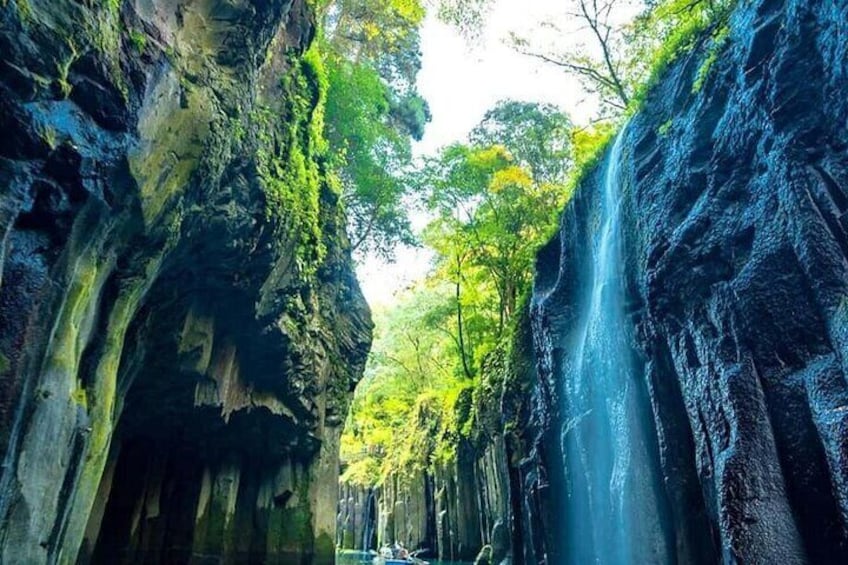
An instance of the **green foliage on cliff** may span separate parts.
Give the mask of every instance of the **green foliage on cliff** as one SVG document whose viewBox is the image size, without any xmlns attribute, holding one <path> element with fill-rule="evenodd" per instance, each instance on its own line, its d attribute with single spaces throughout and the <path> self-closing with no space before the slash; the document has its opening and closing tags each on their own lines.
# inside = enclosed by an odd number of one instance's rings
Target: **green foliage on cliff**
<svg viewBox="0 0 848 565">
<path fill-rule="evenodd" d="M 319 168 L 327 149 L 327 143 L 324 137 L 324 107 L 326 102 L 328 83 L 319 49 L 314 44 L 301 58 L 290 57 L 288 73 L 281 80 L 281 90 L 283 94 L 283 108 L 278 112 L 265 107 L 254 110 L 253 119 L 259 126 L 258 170 L 266 195 L 266 210 L 269 217 L 277 218 L 285 228 L 284 236 L 296 239 L 296 260 L 302 273 L 314 270 L 326 252 L 322 239 L 319 215 L 321 187 L 326 180 L 326 172 Z"/>
<path fill-rule="evenodd" d="M 22 20 L 26 21 L 32 16 L 32 12 L 28 0 L 13 0 L 13 4 L 17 9 L 20 15 Z M 9 0 L 3 0 L 3 8 L 7 7 L 9 3 Z"/>
<path fill-rule="evenodd" d="M 697 75 L 692 87 L 692 92 L 696 93 L 700 91 L 709 75 L 712 67 L 717 60 L 729 36 L 730 29 L 728 22 L 724 21 L 715 27 L 709 38 L 709 44 L 707 53 L 698 70 Z"/>
<path fill-rule="evenodd" d="M 645 97 L 671 63 L 690 51 L 712 31 L 724 27 L 736 0 L 610 0 L 606 2 L 595 2 L 591 0 L 565 0 L 562 16 L 557 23 L 545 22 L 539 26 L 553 27 L 560 32 L 551 45 L 536 37 L 513 36 L 513 45 L 518 51 L 558 66 L 580 80 L 588 95 L 599 102 L 599 117 L 614 120 L 625 114 L 632 114 L 642 106 Z M 585 37 L 587 41 L 563 48 L 562 36 L 573 33 Z M 715 44 L 720 44 L 719 38 L 715 37 Z"/>
<path fill-rule="evenodd" d="M 342 480 L 364 484 L 377 484 L 389 475 L 411 477 L 424 470 L 452 464 L 460 441 L 473 439 L 483 403 L 495 410 L 498 394 L 482 369 L 509 339 L 519 300 L 529 287 L 536 248 L 549 237 L 565 199 L 573 158 L 584 159 L 585 147 L 573 148 L 569 119 L 551 106 L 504 101 L 489 112 L 466 144 L 453 144 L 428 161 L 411 177 L 431 218 L 422 238 L 434 255 L 432 270 L 426 279 L 404 293 L 396 307 L 375 313 L 377 331 L 365 377 L 357 390 L 342 443 L 343 457 L 349 465 Z"/>
<path fill-rule="evenodd" d="M 573 168 L 569 172 L 566 183 L 567 199 L 571 196 L 577 188 L 585 175 L 595 167 L 603 156 L 610 141 L 614 136 L 616 132 L 615 124 L 610 121 L 602 121 L 588 127 L 575 129 L 571 133 L 571 142 L 574 154 Z"/>
<path fill-rule="evenodd" d="M 410 140 L 421 136 L 430 112 L 414 86 L 419 67 L 418 28 L 425 12 L 418 0 L 339 0 L 313 3 L 319 21 L 316 38 L 304 54 L 290 53 L 279 86 L 280 107 L 260 106 L 251 112 L 251 122 L 256 126 L 258 171 L 266 196 L 266 213 L 280 226 L 279 236 L 294 241 L 296 261 L 301 272 L 314 272 L 327 251 L 322 239 L 320 210 L 322 189 L 341 193 L 354 252 L 372 251 L 389 256 L 397 242 L 413 243 L 404 204 L 407 188 L 402 176 L 411 159 Z M 248 133 L 239 117 L 229 119 L 235 141 L 242 142 Z M 138 43 L 130 33 L 129 42 Z"/>
<path fill-rule="evenodd" d="M 649 5 L 627 28 L 628 46 L 628 72 L 633 94 L 633 102 L 627 112 L 633 113 L 641 107 L 645 97 L 657 83 L 666 69 L 681 56 L 690 52 L 701 40 L 711 41 L 710 53 L 699 71 L 694 88 L 699 89 L 727 36 L 727 25 L 729 16 L 737 0 L 663 0 Z"/>
<path fill-rule="evenodd" d="M 327 136 L 332 148 L 331 162 L 340 173 L 353 248 L 361 252 L 369 250 L 388 255 L 396 242 L 411 243 L 413 239 L 402 201 L 407 188 L 400 173 L 410 162 L 410 134 L 391 122 L 392 93 L 373 68 L 335 56 L 328 60 L 330 88 L 327 110 L 328 121 Z"/>
<path fill-rule="evenodd" d="M 418 0 L 338 0 L 313 3 L 319 22 L 315 40 L 304 54 L 290 54 L 280 84 L 281 108 L 259 107 L 251 113 L 252 122 L 258 126 L 258 168 L 266 196 L 268 218 L 275 218 L 281 228 L 280 236 L 294 240 L 296 260 L 301 271 L 314 271 L 326 252 L 321 236 L 320 201 L 323 188 L 341 193 L 354 252 L 372 251 L 389 256 L 397 242 L 413 243 L 404 203 L 407 188 L 402 176 L 411 159 L 410 142 L 421 136 L 430 112 L 414 86 L 419 67 L 418 28 L 425 12 Z M 241 142 L 247 133 L 238 117 L 231 119 L 234 139 Z"/>
<path fill-rule="evenodd" d="M 141 32 L 137 30 L 129 30 L 129 37 L 130 41 L 138 53 L 143 53 L 147 44 L 147 37 Z"/>
<path fill-rule="evenodd" d="M 416 78 L 420 65 L 418 28 L 424 16 L 424 6 L 417 0 L 340 0 L 329 5 L 324 19 L 325 37 L 322 42 L 328 70 L 329 86 L 326 127 L 326 136 L 331 147 L 330 162 L 339 175 L 353 250 L 360 255 L 368 251 L 389 257 L 397 243 L 413 243 L 405 205 L 407 186 L 402 178 L 411 161 L 410 141 L 421 137 L 425 123 L 429 120 L 429 109 L 416 90 Z"/>
</svg>

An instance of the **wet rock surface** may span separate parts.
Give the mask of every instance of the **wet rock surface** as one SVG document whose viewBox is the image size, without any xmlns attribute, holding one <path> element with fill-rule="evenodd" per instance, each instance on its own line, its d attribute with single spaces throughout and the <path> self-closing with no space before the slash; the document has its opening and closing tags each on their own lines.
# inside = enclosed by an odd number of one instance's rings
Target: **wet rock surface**
<svg viewBox="0 0 848 565">
<path fill-rule="evenodd" d="M 846 454 L 848 443 L 848 309 L 848 102 L 848 3 L 841 1 L 761 0 L 742 4 L 733 17 L 729 37 L 700 88 L 692 85 L 708 54 L 703 46 L 676 62 L 626 128 L 621 169 L 628 335 L 639 378 L 634 381 L 654 428 L 650 447 L 663 496 L 656 509 L 667 547 L 676 548 L 675 563 L 844 563 L 848 558 L 848 492 Z M 562 506 L 571 493 L 561 442 L 564 427 L 562 365 L 578 319 L 576 300 L 587 281 L 587 247 L 596 224 L 604 166 L 588 176 L 564 212 L 559 233 L 540 253 L 531 310 L 532 345 L 516 368 L 526 386 L 533 386 L 532 399 L 513 403 L 521 432 L 507 435 L 507 447 L 520 462 L 519 476 L 511 477 L 513 544 L 524 563 L 566 563 Z"/>
<path fill-rule="evenodd" d="M 292 150 L 290 135 L 306 136 L 312 116 L 293 115 L 293 96 L 316 103 L 321 89 L 302 57 L 312 38 L 314 16 L 300 0 L 78 2 L 70 0 L 11 2 L 0 11 L 0 233 L 0 440 L 5 457 L 0 488 L 0 561 L 5 563 L 88 562 L 105 563 L 239 561 L 332 563 L 336 507 L 339 434 L 351 390 L 360 377 L 370 342 L 370 317 L 352 270 L 337 193 L 321 179 L 319 155 L 306 155 L 317 180 L 292 196 L 272 191 L 271 177 Z M 299 214 L 298 204 L 311 198 L 314 188 L 317 213 Z M 306 239 L 305 218 L 313 220 L 317 240 Z M 285 82 L 296 71 L 308 79 Z"/>
<path fill-rule="evenodd" d="M 484 545 L 492 544 L 496 555 L 505 556 L 508 551 L 508 536 L 502 520 L 506 513 L 507 495 L 506 468 L 502 442 L 492 439 L 490 443 L 475 445 L 463 442 L 454 461 L 431 470 L 420 470 L 410 473 L 391 473 L 380 486 L 371 488 L 349 483 L 341 483 L 337 529 L 337 543 L 340 548 L 361 550 L 374 549 L 397 541 L 412 549 L 422 550 L 422 555 L 450 561 L 473 561 Z"/>
</svg>

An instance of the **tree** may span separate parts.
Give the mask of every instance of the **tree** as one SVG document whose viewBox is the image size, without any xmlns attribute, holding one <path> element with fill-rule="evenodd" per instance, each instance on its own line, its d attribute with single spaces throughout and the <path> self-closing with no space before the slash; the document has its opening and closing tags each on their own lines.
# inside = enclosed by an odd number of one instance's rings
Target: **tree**
<svg viewBox="0 0 848 565">
<path fill-rule="evenodd" d="M 712 25 L 721 23 L 736 0 L 569 0 L 563 23 L 577 26 L 576 32 L 586 36 L 590 44 L 568 49 L 541 45 L 536 41 L 513 34 L 511 39 L 514 48 L 522 53 L 560 67 L 581 79 L 588 93 L 596 95 L 601 105 L 601 117 L 619 116 L 636 100 L 637 102 L 661 71 L 680 54 L 689 50 L 694 44 Z M 568 35 L 555 24 L 546 22 L 546 26 L 551 28 L 561 37 Z"/>
<path fill-rule="evenodd" d="M 493 4 L 492 0 L 437 0 L 436 4 L 438 17 L 444 22 L 454 26 L 465 38 L 473 40 L 477 38 L 485 26 L 485 16 Z"/>
<path fill-rule="evenodd" d="M 602 105 L 621 111 L 628 106 L 632 92 L 632 85 L 627 81 L 626 74 L 627 61 L 624 56 L 625 36 L 622 27 L 615 25 L 614 15 L 619 10 L 630 4 L 630 0 L 568 0 L 569 7 L 566 14 L 568 20 L 579 24 L 578 32 L 587 32 L 594 49 L 583 46 L 579 48 L 563 51 L 535 46 L 528 39 L 512 34 L 512 44 L 519 52 L 558 66 L 582 79 L 588 91 L 597 95 Z"/>
<path fill-rule="evenodd" d="M 365 376 L 356 393 L 342 443 L 343 455 L 350 464 L 342 479 L 364 484 L 377 484 L 391 472 L 398 473 L 448 460 L 471 419 L 471 392 L 481 383 L 483 362 L 506 336 L 506 331 L 517 310 L 518 297 L 530 286 L 535 251 L 554 229 L 557 213 L 566 198 L 564 164 L 572 161 L 568 118 L 551 107 L 507 101 L 496 105 L 473 132 L 470 143 L 451 145 L 429 160 L 412 177 L 411 187 L 419 192 L 433 217 L 421 239 L 435 254 L 434 266 L 426 280 L 405 292 L 391 312 L 377 312 L 377 332 Z M 505 145 L 494 142 L 503 135 Z"/>
<path fill-rule="evenodd" d="M 457 317 L 460 331 L 464 338 L 463 284 L 474 273 L 484 273 L 475 283 L 480 288 L 491 287 L 496 297 L 491 335 L 497 340 L 515 312 L 518 294 L 529 286 L 534 251 L 550 231 L 566 195 L 564 184 L 566 167 L 572 162 L 567 116 L 548 106 L 507 101 L 500 103 L 488 113 L 471 135 L 472 145 L 455 144 L 428 161 L 418 176 L 421 193 L 427 195 L 427 207 L 436 217 L 427 231 L 425 242 L 435 250 L 443 273 L 455 285 L 457 298 Z M 492 143 L 501 137 L 506 145 Z"/>
<path fill-rule="evenodd" d="M 403 200 L 406 188 L 398 172 L 408 166 L 410 158 L 409 138 L 389 120 L 391 104 L 389 90 L 370 67 L 353 63 L 337 56 L 330 57 L 327 63 L 329 83 L 326 110 L 326 134 L 331 150 L 331 164 L 341 180 L 344 201 L 348 219 L 348 230 L 354 252 L 374 251 L 388 256 L 397 241 L 410 243 L 413 238 L 403 206 Z"/>
<path fill-rule="evenodd" d="M 414 241 L 406 211 L 404 173 L 410 164 L 411 154 L 410 147 L 411 139 L 421 139 L 426 122 L 430 119 L 428 107 L 417 91 L 416 78 L 420 65 L 418 28 L 425 12 L 418 0 L 341 0 L 330 5 L 325 18 L 324 48 L 329 85 L 326 109 L 326 134 L 331 150 L 331 168 L 338 173 L 348 220 L 348 231 L 354 253 L 360 256 L 370 251 L 390 258 L 397 243 L 410 244 Z"/>
<path fill-rule="evenodd" d="M 470 269 L 482 270 L 497 296 L 495 338 L 499 337 L 515 312 L 518 294 L 528 287 L 531 278 L 533 256 L 537 247 L 550 232 L 564 194 L 563 185 L 536 182 L 528 169 L 520 166 L 503 146 L 477 147 L 454 146 L 444 152 L 436 169 L 436 175 L 430 179 L 430 209 L 439 216 L 433 225 L 438 227 L 437 237 L 430 236 L 425 241 L 453 265 L 464 266 L 466 273 L 457 272 L 453 274 L 457 286 Z"/>
<path fill-rule="evenodd" d="M 472 144 L 479 146 L 503 145 L 520 165 L 528 168 L 535 180 L 542 182 L 563 182 L 573 161 L 569 138 L 572 127 L 571 120 L 554 105 L 506 100 L 498 102 L 495 107 L 486 112 L 482 121 L 472 131 L 469 138 Z"/>
<path fill-rule="evenodd" d="M 417 29 L 425 15 L 425 9 L 418 0 L 336 0 L 328 5 L 324 19 L 324 33 L 327 40 L 334 48 L 337 53 L 354 62 L 373 61 L 392 57 L 409 50 L 409 38 Z M 414 71 L 412 77 L 414 83 Z"/>
</svg>

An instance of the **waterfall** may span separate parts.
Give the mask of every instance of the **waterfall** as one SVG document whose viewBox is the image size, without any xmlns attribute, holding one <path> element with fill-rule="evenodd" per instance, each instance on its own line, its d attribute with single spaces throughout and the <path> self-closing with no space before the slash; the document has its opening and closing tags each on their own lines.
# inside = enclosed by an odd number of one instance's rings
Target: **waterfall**
<svg viewBox="0 0 848 565">
<path fill-rule="evenodd" d="M 621 215 L 622 185 L 620 172 L 624 127 L 616 138 L 607 159 L 601 195 L 588 221 L 591 246 L 588 265 L 591 275 L 577 305 L 580 317 L 567 345 L 563 368 L 563 425 L 561 436 L 566 478 L 566 498 L 561 552 L 570 564 L 624 565 L 670 563 L 674 551 L 663 533 L 659 516 L 663 501 L 657 482 L 649 407 L 640 399 L 639 380 L 626 334 L 628 323 L 625 312 Z"/>
<path fill-rule="evenodd" d="M 362 551 L 367 551 L 372 549 L 371 544 L 374 529 L 375 497 L 375 493 L 373 489 L 369 489 L 366 500 L 363 529 Z"/>
</svg>

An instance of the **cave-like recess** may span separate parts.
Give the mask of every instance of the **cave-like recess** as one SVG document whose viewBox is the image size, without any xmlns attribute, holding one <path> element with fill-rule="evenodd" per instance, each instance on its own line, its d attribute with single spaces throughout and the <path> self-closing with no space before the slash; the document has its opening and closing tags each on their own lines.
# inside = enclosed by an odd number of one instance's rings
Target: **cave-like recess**
<svg viewBox="0 0 848 565">
<path fill-rule="evenodd" d="M 152 304 L 173 304 L 178 315 L 168 315 L 168 309 L 142 308 L 131 326 L 118 384 L 122 401 L 116 408 L 117 423 L 80 552 L 79 563 L 189 563 L 226 556 L 239 562 L 263 562 L 270 552 L 278 560 L 296 562 L 313 546 L 308 495 L 308 471 L 318 442 L 299 431 L 293 413 L 284 413 L 283 403 L 258 404 L 256 398 L 281 398 L 290 392 L 278 386 L 276 391 L 247 379 L 242 373 L 269 373 L 277 359 L 252 354 L 257 344 L 240 345 L 248 340 L 262 340 L 251 331 L 256 325 L 233 314 L 246 311 L 238 306 L 238 292 L 194 288 L 187 293 L 175 289 L 187 288 L 185 281 L 170 280 L 151 291 Z M 214 304 L 227 304 L 223 310 Z"/>
<path fill-rule="evenodd" d="M 352 391 L 362 373 L 371 338 L 370 315 L 354 274 L 338 193 L 326 177 L 315 138 L 323 95 L 319 77 L 305 56 L 314 39 L 316 22 L 312 7 L 302 0 L 127 0 L 121 1 L 31 0 L 5 3 L 0 13 L 0 270 L 0 449 L 0 563 L 202 563 L 207 562 L 332 563 L 339 433 Z M 307 172 L 295 178 L 288 174 L 292 154 Z"/>
</svg>

